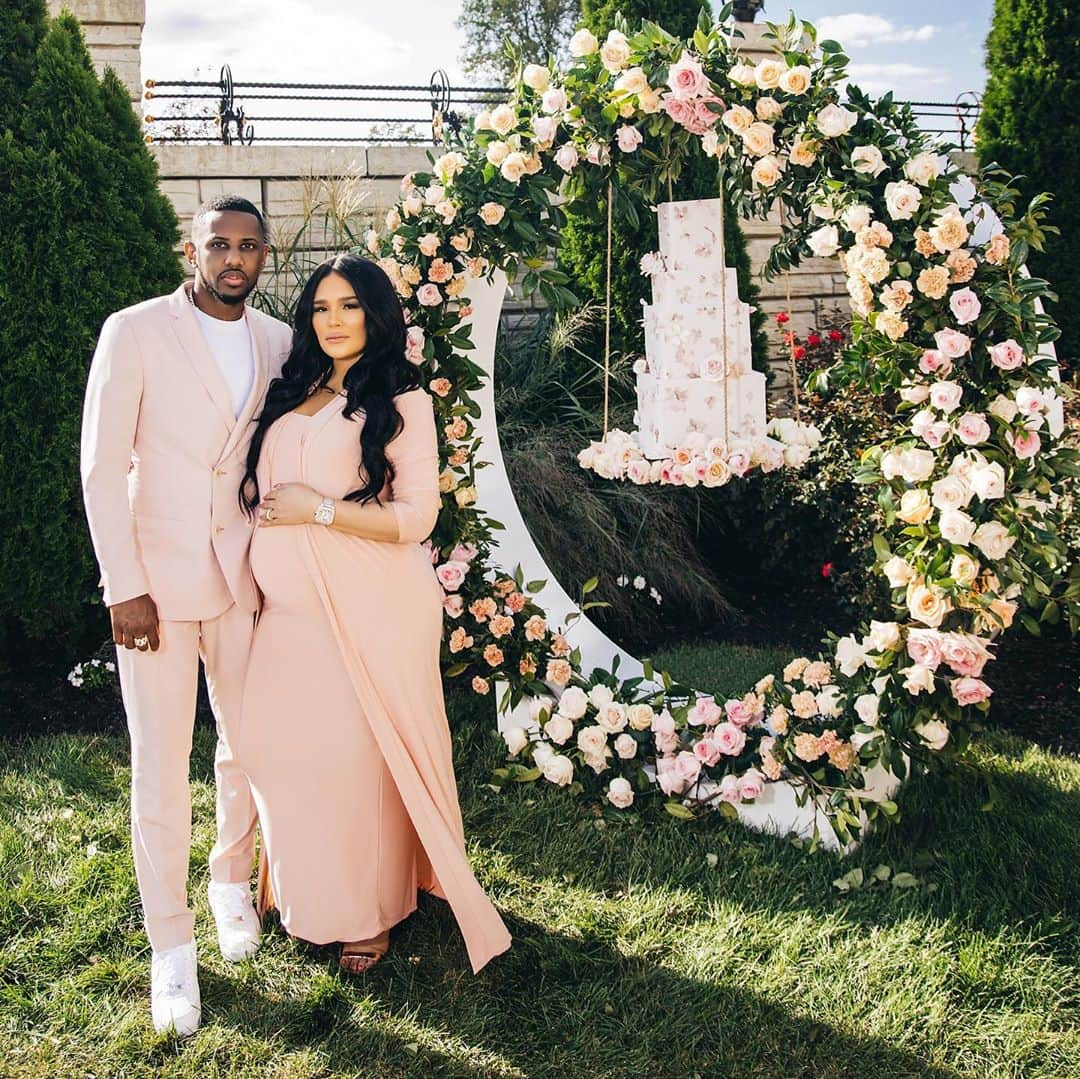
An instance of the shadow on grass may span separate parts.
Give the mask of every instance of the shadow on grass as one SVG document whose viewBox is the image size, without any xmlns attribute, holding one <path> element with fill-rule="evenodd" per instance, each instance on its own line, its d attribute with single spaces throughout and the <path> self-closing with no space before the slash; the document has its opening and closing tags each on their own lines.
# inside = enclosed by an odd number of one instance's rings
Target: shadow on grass
<svg viewBox="0 0 1080 1079">
<path fill-rule="evenodd" d="M 339 974 L 332 959 L 315 992 L 290 998 L 268 996 L 253 985 L 203 971 L 204 1021 L 268 1042 L 275 1050 L 315 1049 L 330 1073 L 491 1078 L 497 1074 L 607 1079 L 683 1079 L 728 1076 L 763 1076 L 808 1079 L 918 1076 L 953 1079 L 957 1072 L 930 1064 L 919 1055 L 806 1018 L 735 984 L 689 978 L 659 964 L 621 954 L 600 936 L 571 937 L 519 918 L 508 919 L 515 946 L 475 978 L 469 975 L 463 947 L 448 947 L 443 970 L 411 967 L 408 956 L 414 946 L 426 950 L 434 934 L 457 934 L 445 905 L 432 900 L 395 934 L 392 953 L 374 973 L 356 980 Z M 408 1018 L 409 1033 L 386 1023 L 387 1015 Z M 430 1044 L 441 1039 L 456 1043 L 456 1054 Z M 400 1073 L 382 1070 L 403 1061 L 407 1069 Z M 480 1063 L 460 1059 L 475 1054 Z"/>
</svg>

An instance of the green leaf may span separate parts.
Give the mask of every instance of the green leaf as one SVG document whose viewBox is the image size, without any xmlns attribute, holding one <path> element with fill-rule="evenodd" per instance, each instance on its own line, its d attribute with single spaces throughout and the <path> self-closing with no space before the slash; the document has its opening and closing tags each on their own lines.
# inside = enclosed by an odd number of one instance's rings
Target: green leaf
<svg viewBox="0 0 1080 1079">
<path fill-rule="evenodd" d="M 672 816 L 680 820 L 695 820 L 695 814 L 691 809 L 676 801 L 669 801 L 664 803 L 664 809 Z"/>
<path fill-rule="evenodd" d="M 597 588 L 599 581 L 598 577 L 593 576 L 582 585 L 582 595 L 588 595 Z"/>
<path fill-rule="evenodd" d="M 916 887 L 920 884 L 918 877 L 908 872 L 902 872 L 894 875 L 892 879 L 893 887 L 904 889 L 908 889 Z"/>
</svg>

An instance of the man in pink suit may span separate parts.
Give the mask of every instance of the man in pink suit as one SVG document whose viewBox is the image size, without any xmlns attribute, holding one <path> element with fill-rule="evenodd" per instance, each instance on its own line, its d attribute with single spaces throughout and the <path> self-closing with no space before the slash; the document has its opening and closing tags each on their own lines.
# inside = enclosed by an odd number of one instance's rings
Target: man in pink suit
<svg viewBox="0 0 1080 1079">
<path fill-rule="evenodd" d="M 256 951 L 260 934 L 249 891 L 256 816 L 247 780 L 232 759 L 227 737 L 237 715 L 258 600 L 247 557 L 252 523 L 241 510 L 238 493 L 251 432 L 270 380 L 278 375 L 291 345 L 290 327 L 246 305 L 268 254 L 265 221 L 252 202 L 227 195 L 199 208 L 184 250 L 196 276 L 173 293 L 118 311 L 105 322 L 90 371 L 84 408 L 81 454 L 85 506 L 111 620 L 132 751 L 131 841 L 147 930 L 152 948 L 151 1001 L 155 1028 L 187 1035 L 198 1027 L 201 1015 L 192 913 L 187 898 L 191 819 L 188 779 L 199 661 L 202 657 L 217 728 L 217 842 L 211 854 L 209 896 L 223 956 L 236 961 Z"/>
</svg>

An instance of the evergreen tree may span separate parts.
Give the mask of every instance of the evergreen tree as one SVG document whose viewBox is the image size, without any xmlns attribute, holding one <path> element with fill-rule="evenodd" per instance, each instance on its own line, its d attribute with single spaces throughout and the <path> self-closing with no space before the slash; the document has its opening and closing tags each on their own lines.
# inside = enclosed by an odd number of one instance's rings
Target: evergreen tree
<svg viewBox="0 0 1080 1079">
<path fill-rule="evenodd" d="M 12 126 L 19 112 L 26 89 L 32 77 L 34 55 L 45 31 L 47 12 L 45 0 L 5 0 L 0 10 L 0 132 Z"/>
<path fill-rule="evenodd" d="M 1080 194 L 1080 124 L 1076 120 L 1075 99 L 1080 87 L 1080 5 L 1060 0 L 995 0 L 993 24 L 986 43 L 987 82 L 977 132 L 978 153 L 981 164 L 995 162 L 1022 178 L 1019 185 L 1027 199 L 1045 190 L 1054 194 L 1050 219 L 1061 231 L 1059 236 L 1049 236 L 1046 253 L 1030 253 L 1031 272 L 1048 279 L 1061 299 L 1053 312 L 1063 332 L 1057 348 L 1062 360 L 1074 364 L 1080 355 L 1080 332 L 1076 329 L 1080 311 Z"/>
<path fill-rule="evenodd" d="M 510 42 L 525 63 L 533 62 L 543 64 L 564 54 L 570 33 L 578 17 L 579 7 L 578 0 L 463 0 L 460 15 L 455 23 L 465 36 L 465 46 L 461 58 L 465 72 L 509 83 L 515 71 L 515 61 L 506 48 Z"/>
<path fill-rule="evenodd" d="M 640 353 L 643 349 L 642 302 L 649 302 L 651 294 L 648 278 L 640 273 L 640 257 L 658 245 L 656 216 L 648 212 L 641 214 L 641 227 L 636 230 L 615 229 L 612 247 L 612 331 L 612 351 L 618 353 Z M 559 265 L 571 276 L 577 295 L 604 303 L 606 274 L 606 206 L 573 207 L 560 237 Z M 703 5 L 697 0 L 582 0 L 583 24 L 602 40 L 620 13 L 634 30 L 646 18 L 679 38 L 688 39 L 694 32 Z M 725 238 L 728 265 L 737 267 L 740 298 L 754 306 L 760 290 L 754 281 L 744 235 L 734 211 L 725 213 Z M 687 162 L 671 193 L 674 200 L 716 197 L 719 193 L 716 162 L 702 155 Z M 753 359 L 756 370 L 767 370 L 767 341 L 764 331 L 765 314 L 755 310 L 751 317 Z"/>
<path fill-rule="evenodd" d="M 96 78 L 77 19 L 66 13 L 51 21 L 37 51 L 17 129 L 5 135 L 0 151 L 10 169 L 0 212 L 5 224 L 6 257 L 0 263 L 0 297 L 6 314 L 0 328 L 0 509 L 5 525 L 0 538 L 0 615 L 8 649 L 23 635 L 31 639 L 54 639 L 92 622 L 103 630 L 101 613 L 91 614 L 86 606 L 96 594 L 96 570 L 83 515 L 78 464 L 82 398 L 95 339 L 105 318 L 113 311 L 175 287 L 182 277 L 173 249 L 179 238 L 176 216 L 157 186 L 157 169 L 143 142 L 127 94 L 115 75 Z"/>
</svg>

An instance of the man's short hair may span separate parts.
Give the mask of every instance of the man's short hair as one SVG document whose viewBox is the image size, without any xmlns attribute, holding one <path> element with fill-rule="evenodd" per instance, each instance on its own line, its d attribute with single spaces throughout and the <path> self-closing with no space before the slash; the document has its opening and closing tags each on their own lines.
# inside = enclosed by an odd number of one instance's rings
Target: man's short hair
<svg viewBox="0 0 1080 1079">
<path fill-rule="evenodd" d="M 196 211 L 192 220 L 191 230 L 193 236 L 204 223 L 205 219 L 212 213 L 229 211 L 245 213 L 254 216 L 258 222 L 263 241 L 268 242 L 268 232 L 265 220 L 259 209 L 248 199 L 238 195 L 225 194 L 213 198 L 203 203 Z"/>
</svg>

